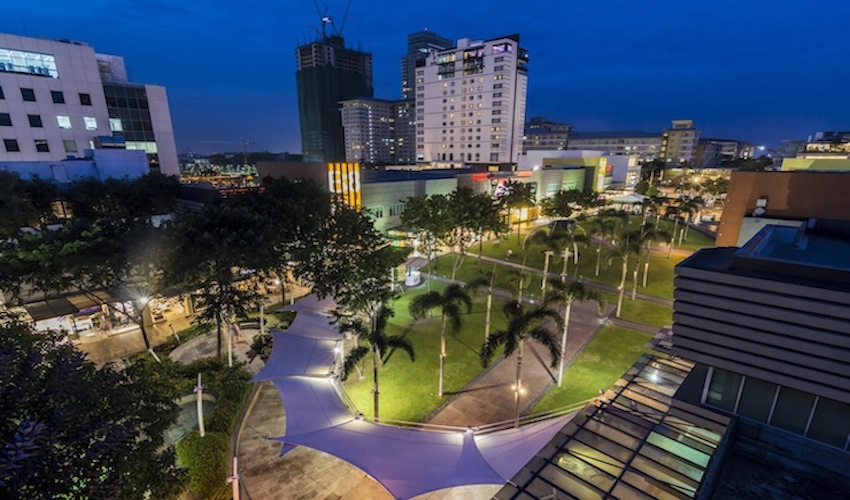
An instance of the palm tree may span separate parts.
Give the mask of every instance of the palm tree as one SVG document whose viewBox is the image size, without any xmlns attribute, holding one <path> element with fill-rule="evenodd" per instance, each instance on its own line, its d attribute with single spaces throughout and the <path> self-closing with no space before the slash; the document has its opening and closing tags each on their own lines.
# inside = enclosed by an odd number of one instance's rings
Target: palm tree
<svg viewBox="0 0 850 500">
<path fill-rule="evenodd" d="M 643 274 L 642 287 L 647 287 L 649 265 L 651 256 L 650 247 L 654 242 L 665 241 L 671 236 L 669 232 L 660 228 L 659 226 L 652 224 L 646 224 L 640 231 L 638 235 L 639 240 L 643 249 L 642 254 L 639 259 L 643 258 Z M 636 284 L 633 288 L 633 301 L 636 291 Z"/>
<path fill-rule="evenodd" d="M 515 426 L 519 424 L 520 395 L 524 392 L 521 381 L 521 374 L 525 343 L 526 339 L 534 339 L 548 350 L 551 360 L 551 367 L 555 368 L 561 358 L 561 347 L 555 336 L 546 327 L 545 323 L 550 319 L 561 327 L 561 319 L 557 312 L 549 308 L 547 303 L 534 307 L 527 307 L 518 302 L 509 302 L 504 305 L 503 311 L 508 321 L 505 329 L 495 332 L 483 346 L 480 355 L 483 367 L 488 366 L 498 346 L 504 346 L 504 354 L 505 358 L 517 351 L 516 382 L 513 389 L 515 398 Z"/>
<path fill-rule="evenodd" d="M 672 216 L 675 218 L 674 227 L 670 239 L 667 258 L 669 259 L 671 257 L 674 243 L 675 243 L 675 236 L 678 230 L 679 222 L 681 218 L 680 207 L 668 206 L 665 211 L 665 216 L 669 217 Z"/>
<path fill-rule="evenodd" d="M 561 341 L 561 350 L 558 371 L 557 383 L 560 388 L 562 382 L 565 362 L 569 323 L 572 305 L 574 301 L 582 302 L 593 301 L 597 303 L 600 315 L 602 313 L 605 303 L 602 293 L 584 283 L 580 279 L 568 282 L 554 282 L 550 283 L 553 300 L 563 300 L 565 305 L 563 320 L 563 331 Z"/>
<path fill-rule="evenodd" d="M 544 246 L 544 267 L 541 288 L 542 297 L 545 301 L 550 260 L 551 255 L 558 255 L 562 249 L 566 249 L 569 242 L 569 236 L 567 232 L 563 231 L 557 231 L 543 227 L 529 234 L 523 243 L 524 250 L 528 251 L 529 245 L 536 244 Z M 564 258 L 566 262 L 566 254 Z"/>
<path fill-rule="evenodd" d="M 683 239 L 687 238 L 689 227 L 696 214 L 699 214 L 704 204 L 704 202 L 702 198 L 698 196 L 685 199 L 679 204 L 679 212 L 685 216 L 684 226 L 684 230 L 680 232 L 679 239 L 679 245 L 682 246 Z"/>
<path fill-rule="evenodd" d="M 458 332 L 462 325 L 461 306 L 465 306 L 468 314 L 472 307 L 472 300 L 466 288 L 458 284 L 451 284 L 444 289 L 442 293 L 433 291 L 417 296 L 410 302 L 409 310 L 414 319 L 422 319 L 430 311 L 436 308 L 440 309 L 441 315 L 440 344 L 439 371 L 438 396 L 442 397 L 444 393 L 444 376 L 446 352 L 446 331 L 447 323 L 450 323 L 453 331 Z"/>
<path fill-rule="evenodd" d="M 595 276 L 599 276 L 600 272 L 602 252 L 602 248 L 606 238 L 614 238 L 619 226 L 618 222 L 615 218 L 601 215 L 593 220 L 591 227 L 591 234 L 596 240 L 597 245 L 596 252 L 596 257 Z"/>
<path fill-rule="evenodd" d="M 628 262 L 631 257 L 640 253 L 641 249 L 640 242 L 635 237 L 634 232 L 625 232 L 620 237 L 618 244 L 610 249 L 610 257 L 621 259 L 622 263 L 622 268 L 620 281 L 618 285 L 618 301 L 617 305 L 616 316 L 620 318 L 625 291 L 625 284 L 628 271 Z"/>
<path fill-rule="evenodd" d="M 341 334 L 351 334 L 357 339 L 357 344 L 345 357 L 341 371 L 341 379 L 344 381 L 362 360 L 371 352 L 373 369 L 373 408 L 375 421 L 379 420 L 379 367 L 388 359 L 386 355 L 391 348 L 404 350 L 413 362 L 416 359 L 412 342 L 399 335 L 386 335 L 386 327 L 389 319 L 394 314 L 391 308 L 381 305 L 367 324 L 362 317 L 338 317 L 338 328 Z M 366 341 L 368 346 L 359 345 L 361 341 Z"/>
</svg>

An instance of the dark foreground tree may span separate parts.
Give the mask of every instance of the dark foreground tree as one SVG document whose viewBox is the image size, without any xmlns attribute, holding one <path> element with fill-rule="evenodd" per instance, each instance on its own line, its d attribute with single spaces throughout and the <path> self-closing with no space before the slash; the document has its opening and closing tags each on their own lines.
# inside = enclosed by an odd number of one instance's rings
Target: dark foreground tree
<svg viewBox="0 0 850 500">
<path fill-rule="evenodd" d="M 26 325 L 5 315 L 0 317 L 0 462 L 0 498 L 172 498 L 178 494 L 183 484 L 182 472 L 176 468 L 174 450 L 164 446 L 164 433 L 176 419 L 175 389 L 173 385 L 162 383 L 142 374 L 148 371 L 145 363 L 139 363 L 120 373 L 108 366 L 98 369 L 70 344 L 59 344 L 59 335 L 35 333 Z"/>
</svg>

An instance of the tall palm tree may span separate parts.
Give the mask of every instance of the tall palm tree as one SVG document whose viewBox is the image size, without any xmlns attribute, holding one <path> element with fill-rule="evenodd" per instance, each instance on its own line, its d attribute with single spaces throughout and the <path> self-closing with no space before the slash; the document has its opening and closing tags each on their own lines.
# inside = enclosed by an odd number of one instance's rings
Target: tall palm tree
<svg viewBox="0 0 850 500">
<path fill-rule="evenodd" d="M 599 277 L 602 257 L 602 248 L 608 238 L 613 240 L 620 225 L 616 218 L 601 215 L 592 220 L 590 233 L 595 240 L 597 245 L 596 252 L 596 258 L 595 275 Z"/>
<path fill-rule="evenodd" d="M 400 349 L 407 353 L 411 360 L 415 362 L 415 353 L 412 343 L 407 339 L 399 335 L 387 335 L 386 328 L 389 318 L 393 316 L 393 310 L 384 305 L 379 307 L 377 311 L 368 322 L 361 317 L 337 317 L 338 329 L 341 334 L 352 335 L 357 339 L 357 345 L 346 355 L 342 365 L 341 378 L 344 381 L 364 358 L 371 353 L 373 369 L 373 409 L 375 421 L 379 420 L 379 368 L 386 360 L 389 349 Z M 363 341 L 367 342 L 369 346 L 359 345 Z"/>
<path fill-rule="evenodd" d="M 561 357 L 561 347 L 555 335 L 548 330 L 546 322 L 551 320 L 561 327 L 561 319 L 557 312 L 549 308 L 547 303 L 533 307 L 528 307 L 518 302 L 507 302 L 503 309 L 507 322 L 505 329 L 495 332 L 483 346 L 480 355 L 483 367 L 488 366 L 499 345 L 504 347 L 504 354 L 505 358 L 517 351 L 516 380 L 514 387 L 516 425 L 518 426 L 521 395 L 524 391 L 522 387 L 521 374 L 526 339 L 534 339 L 548 350 L 552 368 L 556 367 Z"/>
<path fill-rule="evenodd" d="M 557 231 L 544 227 L 530 233 L 523 243 L 523 247 L 527 252 L 530 245 L 541 245 L 544 249 L 544 267 L 541 288 L 542 297 L 545 301 L 550 260 L 551 256 L 560 254 L 562 249 L 566 249 L 569 242 L 569 234 L 565 231 Z"/>
<path fill-rule="evenodd" d="M 681 214 L 679 208 L 675 206 L 668 206 L 665 211 L 665 216 L 669 218 L 669 217 L 673 216 L 675 218 L 674 227 L 670 239 L 667 258 L 669 259 L 671 257 L 673 248 L 675 241 L 675 236 L 678 230 L 679 222 L 681 218 Z"/>
<path fill-rule="evenodd" d="M 600 315 L 604 308 L 605 303 L 603 294 L 594 288 L 584 283 L 580 279 L 569 282 L 553 282 L 549 285 L 552 290 L 551 296 L 553 300 L 563 300 L 565 306 L 563 318 L 563 329 L 561 341 L 561 349 L 560 360 L 558 366 L 558 373 L 557 382 L 558 386 L 562 386 L 563 375 L 565 362 L 569 323 L 571 313 L 571 309 L 573 302 L 583 302 L 594 301 L 598 306 Z"/>
<path fill-rule="evenodd" d="M 685 199 L 680 203 L 679 208 L 680 213 L 685 216 L 684 226 L 684 230 L 680 232 L 679 239 L 679 245 L 682 246 L 683 239 L 687 238 L 689 227 L 696 215 L 699 214 L 704 204 L 704 202 L 702 198 L 698 196 L 694 197 L 690 197 Z"/>
<path fill-rule="evenodd" d="M 464 305 L 468 314 L 472 309 L 472 300 L 466 288 L 458 284 L 451 284 L 444 289 L 442 293 L 433 291 L 417 296 L 410 302 L 409 309 L 412 316 L 416 319 L 424 318 L 427 313 L 433 309 L 440 309 L 441 316 L 439 368 L 438 397 L 442 397 L 444 393 L 444 376 L 446 352 L 446 333 L 447 323 L 450 323 L 453 331 L 458 332 L 462 325 L 461 309 Z"/>
<path fill-rule="evenodd" d="M 651 253 L 650 248 L 652 244 L 661 241 L 665 241 L 671 237 L 670 232 L 663 229 L 656 225 L 650 223 L 643 226 L 637 235 L 642 247 L 642 251 L 638 261 L 643 260 L 643 270 L 642 287 L 647 287 L 648 275 Z M 636 292 L 636 281 L 633 287 L 633 300 Z"/>
<path fill-rule="evenodd" d="M 620 318 L 625 291 L 626 278 L 628 271 L 628 264 L 631 257 L 639 254 L 641 250 L 640 243 L 633 232 L 629 231 L 622 234 L 619 239 L 618 244 L 610 249 L 609 257 L 620 259 L 622 263 L 622 268 L 620 281 L 618 285 L 618 300 L 616 312 L 616 316 Z"/>
</svg>

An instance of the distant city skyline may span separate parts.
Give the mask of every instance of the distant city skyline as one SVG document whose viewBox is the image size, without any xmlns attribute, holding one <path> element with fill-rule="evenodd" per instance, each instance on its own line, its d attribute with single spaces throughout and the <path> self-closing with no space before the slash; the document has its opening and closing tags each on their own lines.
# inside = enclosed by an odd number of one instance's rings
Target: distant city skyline
<svg viewBox="0 0 850 500">
<path fill-rule="evenodd" d="M 647 5 L 628 2 L 585 3 L 541 2 L 520 5 L 500 0 L 460 4 L 439 0 L 426 4 L 353 0 L 342 31 L 348 45 L 373 53 L 375 97 L 393 99 L 400 97 L 401 57 L 406 51 L 407 35 L 426 28 L 446 38 L 471 37 L 483 39 L 518 33 L 530 53 L 527 119 L 538 115 L 573 125 L 575 131 L 634 130 L 661 131 L 674 119 L 693 119 L 704 137 L 736 139 L 776 147 L 782 139 L 802 139 L 817 130 L 845 130 L 850 128 L 850 100 L 840 98 L 850 82 L 843 22 L 850 13 L 850 4 L 835 2 L 814 6 L 801 0 L 778 0 L 767 7 L 751 2 L 714 1 L 710 5 L 664 0 Z M 1 32 L 37 37 L 80 40 L 100 52 L 125 56 L 132 79 L 155 83 L 167 87 L 179 152 L 240 151 L 244 139 L 251 151 L 298 152 L 301 148 L 295 75 L 295 47 L 316 37 L 321 21 L 312 1 L 276 2 L 257 0 L 236 3 L 175 1 L 121 2 L 116 0 L 46 1 L 8 4 L 0 26 Z M 346 9 L 346 0 L 326 1 L 329 14 L 341 25 Z"/>
</svg>

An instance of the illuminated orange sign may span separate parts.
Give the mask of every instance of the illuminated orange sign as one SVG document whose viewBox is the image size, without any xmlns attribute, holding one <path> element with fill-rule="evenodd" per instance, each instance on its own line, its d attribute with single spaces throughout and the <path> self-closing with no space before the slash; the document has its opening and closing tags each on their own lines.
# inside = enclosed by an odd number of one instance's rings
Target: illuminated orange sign
<svg viewBox="0 0 850 500">
<path fill-rule="evenodd" d="M 361 207 L 361 188 L 360 163 L 328 163 L 328 187 L 331 192 L 337 195 L 346 203 L 354 207 Z"/>
</svg>

